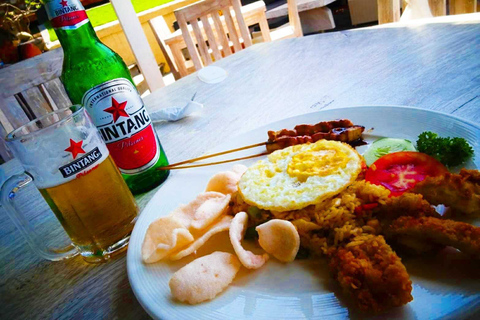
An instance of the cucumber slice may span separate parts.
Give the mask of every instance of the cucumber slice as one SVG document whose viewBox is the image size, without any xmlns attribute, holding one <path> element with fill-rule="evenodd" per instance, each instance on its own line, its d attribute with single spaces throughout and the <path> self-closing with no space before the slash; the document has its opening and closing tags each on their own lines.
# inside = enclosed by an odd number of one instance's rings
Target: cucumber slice
<svg viewBox="0 0 480 320">
<path fill-rule="evenodd" d="M 411 141 L 405 139 L 389 138 L 380 138 L 372 143 L 363 155 L 365 159 L 367 166 L 371 166 L 376 160 L 385 155 L 391 153 L 403 151 L 417 151 Z"/>
</svg>

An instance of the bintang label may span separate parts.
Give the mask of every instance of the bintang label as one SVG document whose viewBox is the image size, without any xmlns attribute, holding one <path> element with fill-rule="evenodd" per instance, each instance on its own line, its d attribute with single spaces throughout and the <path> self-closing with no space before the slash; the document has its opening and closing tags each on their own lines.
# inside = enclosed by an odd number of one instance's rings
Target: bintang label
<svg viewBox="0 0 480 320">
<path fill-rule="evenodd" d="M 96 148 L 74 161 L 73 161 L 67 165 L 60 167 L 59 169 L 62 174 L 64 178 L 67 178 L 82 171 L 98 161 L 98 160 L 102 158 L 102 154 L 97 146 Z"/>
<path fill-rule="evenodd" d="M 94 139 L 79 140 L 69 139 L 69 146 L 64 151 L 68 154 L 67 159 L 73 159 L 66 164 L 60 167 L 59 170 L 64 179 L 70 179 L 77 178 L 88 173 L 96 168 L 100 163 L 104 161 L 109 154 L 107 150 L 103 146 L 103 148 L 94 142 Z M 89 140 L 89 142 L 85 141 Z"/>
<path fill-rule="evenodd" d="M 132 174 L 141 172 L 148 169 L 155 164 L 160 155 L 160 150 L 151 124 L 151 120 L 135 87 L 127 79 L 114 79 L 99 85 L 91 89 L 85 93 L 82 100 L 82 104 L 86 107 L 106 144 L 116 164 L 123 173 Z"/>
<path fill-rule="evenodd" d="M 84 8 L 79 0 L 54 0 L 46 2 L 45 6 L 49 19 L 51 22 L 53 27 L 57 29 L 75 29 L 83 25 L 89 21 L 86 13 Z"/>
</svg>

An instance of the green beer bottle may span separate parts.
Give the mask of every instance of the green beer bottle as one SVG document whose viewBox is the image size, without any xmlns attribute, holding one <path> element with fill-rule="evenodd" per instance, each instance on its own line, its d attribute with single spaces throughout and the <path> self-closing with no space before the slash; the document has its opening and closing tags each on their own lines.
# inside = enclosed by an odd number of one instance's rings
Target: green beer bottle
<svg viewBox="0 0 480 320">
<path fill-rule="evenodd" d="M 169 164 L 142 100 L 136 89 L 128 69 L 121 57 L 102 43 L 98 38 L 88 18 L 80 0 L 42 0 L 50 20 L 64 51 L 64 58 L 61 79 L 71 100 L 75 104 L 83 104 L 92 118 L 106 143 L 110 153 L 132 193 L 136 194 L 147 191 L 157 186 L 167 178 L 169 172 L 156 169 Z"/>
</svg>

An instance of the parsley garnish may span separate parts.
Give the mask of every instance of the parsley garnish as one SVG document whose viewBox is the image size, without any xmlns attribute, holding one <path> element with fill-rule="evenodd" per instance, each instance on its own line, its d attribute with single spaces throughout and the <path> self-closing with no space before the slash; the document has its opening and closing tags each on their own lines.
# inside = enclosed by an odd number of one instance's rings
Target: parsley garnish
<svg viewBox="0 0 480 320">
<path fill-rule="evenodd" d="M 463 138 L 456 137 L 452 138 L 448 137 L 439 137 L 438 134 L 429 131 L 427 131 L 420 134 L 417 141 L 417 148 L 419 152 L 425 153 L 433 157 L 448 167 L 453 167 L 461 164 L 465 162 L 474 155 L 474 151 L 471 145 Z"/>
</svg>

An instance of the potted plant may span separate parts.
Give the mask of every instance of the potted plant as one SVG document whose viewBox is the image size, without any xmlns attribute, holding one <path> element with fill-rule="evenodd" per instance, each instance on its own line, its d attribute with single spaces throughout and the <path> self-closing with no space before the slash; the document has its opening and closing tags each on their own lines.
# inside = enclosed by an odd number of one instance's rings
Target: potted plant
<svg viewBox="0 0 480 320">
<path fill-rule="evenodd" d="M 17 5 L 10 3 L 0 3 L 0 59 L 5 63 L 14 63 L 19 60 L 19 54 L 20 52 L 20 57 L 25 59 L 36 55 L 41 54 L 41 50 L 35 45 L 36 40 L 31 33 L 30 28 L 30 18 L 41 6 L 40 0 L 17 0 L 16 2 L 12 1 Z M 20 49 L 16 47 L 20 45 Z M 15 55 L 15 49 L 17 52 Z"/>
</svg>

